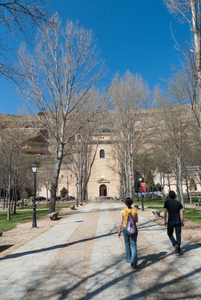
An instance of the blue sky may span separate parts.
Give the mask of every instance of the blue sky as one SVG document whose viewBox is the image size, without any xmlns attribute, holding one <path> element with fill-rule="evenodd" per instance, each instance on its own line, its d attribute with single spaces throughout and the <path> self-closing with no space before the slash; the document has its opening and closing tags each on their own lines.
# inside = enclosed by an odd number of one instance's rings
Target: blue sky
<svg viewBox="0 0 201 300">
<path fill-rule="evenodd" d="M 172 69 L 173 64 L 179 70 L 183 58 L 181 53 L 175 49 L 175 43 L 170 31 L 170 22 L 177 41 L 182 45 L 182 38 L 186 39 L 190 39 L 190 32 L 187 24 L 180 24 L 167 10 L 162 0 L 95 0 L 50 0 L 51 13 L 57 11 L 64 22 L 68 19 L 74 21 L 78 20 L 80 25 L 87 29 L 92 29 L 97 39 L 97 44 L 101 51 L 101 57 L 104 59 L 109 72 L 106 81 L 109 85 L 117 71 L 122 75 L 128 70 L 134 74 L 140 74 L 148 84 L 152 91 L 157 84 L 163 86 L 164 82 L 159 79 L 169 79 L 175 70 Z M 17 114 L 19 109 L 23 104 L 23 100 L 18 97 L 12 84 L 4 79 L 0 79 L 1 84 L 0 95 L 0 112 L 8 114 Z M 11 56 L 13 60 L 17 60 L 17 48 L 21 41 L 15 44 L 15 48 L 12 52 Z"/>
</svg>

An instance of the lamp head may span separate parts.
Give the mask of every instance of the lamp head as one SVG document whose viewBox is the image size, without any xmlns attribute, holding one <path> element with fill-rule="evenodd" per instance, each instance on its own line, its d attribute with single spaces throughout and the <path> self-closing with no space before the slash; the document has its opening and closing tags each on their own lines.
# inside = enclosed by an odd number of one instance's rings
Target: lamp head
<svg viewBox="0 0 201 300">
<path fill-rule="evenodd" d="M 38 167 L 36 163 L 35 162 L 32 166 L 32 171 L 35 175 L 37 173 L 37 169 Z"/>
</svg>

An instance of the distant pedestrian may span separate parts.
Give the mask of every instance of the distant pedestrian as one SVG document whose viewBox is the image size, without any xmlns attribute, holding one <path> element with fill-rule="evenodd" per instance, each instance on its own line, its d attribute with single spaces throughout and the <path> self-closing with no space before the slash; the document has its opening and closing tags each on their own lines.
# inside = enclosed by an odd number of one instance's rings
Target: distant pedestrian
<svg viewBox="0 0 201 300">
<path fill-rule="evenodd" d="M 167 226 L 167 233 L 172 244 L 175 249 L 175 253 L 178 254 L 180 253 L 181 241 L 181 227 L 184 226 L 184 222 L 183 207 L 181 203 L 179 201 L 175 200 L 176 196 L 174 191 L 170 191 L 169 194 L 169 200 L 165 201 L 164 208 L 164 225 Z M 173 232 L 175 228 L 176 236 L 176 241 L 173 235 Z M 167 213 L 168 215 L 168 224 L 166 220 L 167 218 Z"/>
<path fill-rule="evenodd" d="M 136 224 L 138 221 L 138 216 L 137 211 L 136 209 L 131 207 L 133 203 L 132 199 L 130 198 L 126 198 L 125 201 L 125 203 L 127 207 L 121 211 L 121 219 L 119 229 L 118 236 L 120 239 L 122 226 L 123 226 L 123 232 L 125 245 L 126 253 L 126 261 L 129 263 L 131 263 L 131 267 L 135 269 L 137 268 L 138 257 L 137 252 L 137 237 L 138 233 L 137 233 L 134 235 L 128 235 L 127 230 L 127 223 L 129 214 L 130 212 Z"/>
</svg>

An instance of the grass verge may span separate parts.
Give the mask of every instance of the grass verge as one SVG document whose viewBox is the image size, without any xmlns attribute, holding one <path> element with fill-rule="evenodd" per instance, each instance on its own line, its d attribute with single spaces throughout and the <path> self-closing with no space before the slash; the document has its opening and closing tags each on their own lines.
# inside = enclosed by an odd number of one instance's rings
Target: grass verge
<svg viewBox="0 0 201 300">
<path fill-rule="evenodd" d="M 144 199 L 146 198 L 143 199 L 144 205 L 148 206 L 151 205 L 159 205 L 163 206 L 164 204 L 164 203 L 163 199 L 158 199 L 154 198 L 152 199 Z M 192 198 L 192 205 L 193 205 L 198 202 L 198 198 Z M 133 202 L 137 204 L 140 204 L 141 202 L 141 198 L 138 202 L 137 199 L 134 199 Z M 190 204 L 188 200 L 185 198 L 184 200 L 185 204 Z M 169 199 L 165 199 L 165 201 L 167 200 Z"/>
<path fill-rule="evenodd" d="M 4 232 L 12 229 L 16 227 L 17 223 L 25 223 L 31 221 L 32 221 L 33 216 L 33 212 L 31 211 L 17 211 L 16 215 L 12 212 L 11 211 L 10 218 L 12 219 L 8 220 L 7 219 L 7 213 L 6 211 L 4 212 L 0 212 L 0 232 Z M 48 208 L 47 210 L 37 210 L 36 213 L 36 217 L 37 221 L 40 217 L 47 215 L 48 211 Z"/>
<path fill-rule="evenodd" d="M 192 221 L 192 222 L 200 224 L 201 222 L 201 210 L 196 209 L 192 208 L 185 208 L 184 215 L 184 217 Z M 164 208 L 163 207 L 159 207 L 153 206 L 155 207 L 149 206 L 147 207 L 150 209 L 158 209 L 162 211 L 164 211 Z"/>
<path fill-rule="evenodd" d="M 75 202 L 62 203 L 62 202 L 60 203 L 56 203 L 56 210 L 63 208 L 67 208 L 71 206 L 72 204 L 75 205 Z M 47 202 L 39 202 L 39 204 L 36 202 L 37 209 L 49 209 L 49 205 L 47 205 Z M 23 209 L 32 209 L 32 203 L 28 203 L 27 206 L 24 206 Z M 22 209 L 22 207 L 17 207 L 17 211 L 23 210 Z"/>
<path fill-rule="evenodd" d="M 201 221 L 201 210 L 188 208 L 185 208 L 184 217 L 187 218 L 196 223 L 199 223 L 200 225 Z"/>
</svg>

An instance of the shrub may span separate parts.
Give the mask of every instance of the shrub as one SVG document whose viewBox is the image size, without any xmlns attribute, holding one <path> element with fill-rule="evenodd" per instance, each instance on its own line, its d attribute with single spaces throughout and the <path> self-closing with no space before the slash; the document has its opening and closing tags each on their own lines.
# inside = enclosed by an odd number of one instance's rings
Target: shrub
<svg viewBox="0 0 201 300">
<path fill-rule="evenodd" d="M 67 196 L 68 194 L 68 190 L 64 187 L 60 190 L 60 194 L 61 198 L 63 198 Z"/>
</svg>

